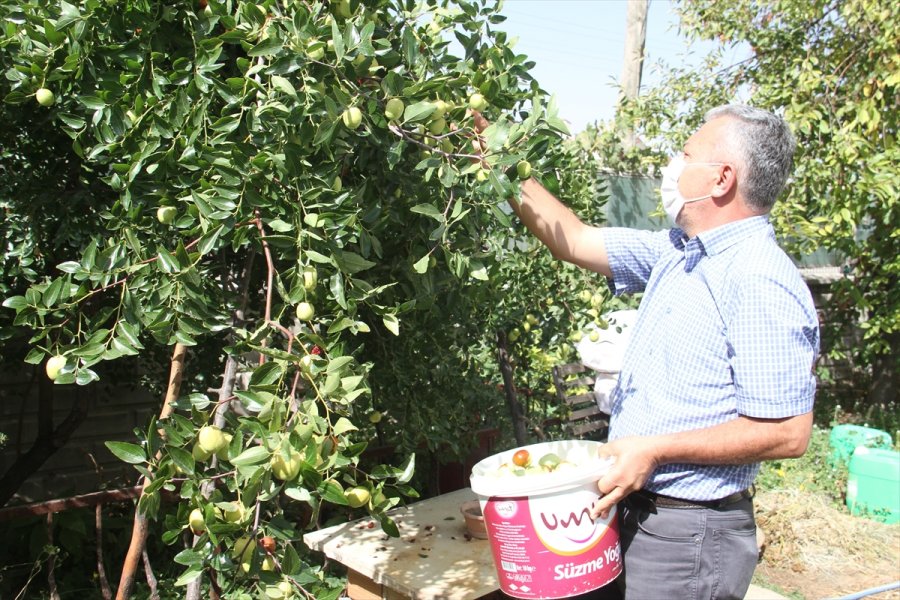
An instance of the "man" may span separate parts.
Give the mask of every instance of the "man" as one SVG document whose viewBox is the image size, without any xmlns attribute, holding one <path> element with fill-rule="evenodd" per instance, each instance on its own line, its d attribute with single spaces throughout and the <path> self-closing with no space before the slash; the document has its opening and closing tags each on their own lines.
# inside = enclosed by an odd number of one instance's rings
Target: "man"
<svg viewBox="0 0 900 600">
<path fill-rule="evenodd" d="M 522 184 L 521 199 L 511 203 L 526 226 L 559 258 L 605 275 L 616 293 L 645 292 L 618 384 L 612 395 L 610 442 L 600 451 L 616 461 L 597 484 L 602 496 L 593 507 L 594 516 L 605 515 L 618 503 L 624 565 L 624 588 L 627 599 L 744 598 L 758 558 L 751 491 L 760 461 L 801 456 L 811 436 L 815 383 L 812 371 L 818 347 L 818 322 L 810 293 L 789 258 L 777 246 L 767 217 L 791 170 L 795 143 L 785 121 L 773 114 L 746 106 L 730 105 L 714 109 L 663 173 L 662 204 L 676 227 L 660 232 L 587 226 L 532 178 Z"/>
</svg>

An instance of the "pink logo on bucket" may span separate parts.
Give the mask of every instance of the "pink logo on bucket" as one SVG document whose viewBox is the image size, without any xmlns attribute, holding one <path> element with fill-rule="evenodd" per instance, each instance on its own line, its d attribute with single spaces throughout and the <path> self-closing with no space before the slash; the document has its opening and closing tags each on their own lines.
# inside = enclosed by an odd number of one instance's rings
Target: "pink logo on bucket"
<svg viewBox="0 0 900 600">
<path fill-rule="evenodd" d="M 558 494 L 515 498 L 489 497 L 483 511 L 501 588 L 505 594 L 518 598 L 563 598 L 592 591 L 615 579 L 622 570 L 617 521 L 615 509 L 607 519 L 591 520 L 589 511 L 597 497 L 593 484 Z"/>
</svg>

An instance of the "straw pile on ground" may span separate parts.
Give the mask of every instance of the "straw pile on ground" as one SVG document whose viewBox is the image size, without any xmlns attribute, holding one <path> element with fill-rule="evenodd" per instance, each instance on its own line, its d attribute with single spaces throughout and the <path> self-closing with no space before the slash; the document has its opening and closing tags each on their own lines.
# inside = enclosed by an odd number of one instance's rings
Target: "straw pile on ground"
<svg viewBox="0 0 900 600">
<path fill-rule="evenodd" d="M 795 596 L 812 599 L 842 596 L 887 584 L 900 579 L 900 525 L 887 525 L 851 515 L 834 507 L 827 497 L 795 490 L 777 490 L 758 493 L 756 500 L 757 523 L 765 535 L 765 544 L 758 574 L 764 580 Z M 869 596 L 877 600 L 900 599 L 900 591 Z"/>
</svg>

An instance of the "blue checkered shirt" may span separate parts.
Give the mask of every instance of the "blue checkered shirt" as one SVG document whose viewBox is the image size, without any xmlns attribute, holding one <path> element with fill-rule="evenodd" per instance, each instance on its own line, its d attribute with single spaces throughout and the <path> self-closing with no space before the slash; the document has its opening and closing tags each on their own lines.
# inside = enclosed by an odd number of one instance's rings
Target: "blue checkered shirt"
<svg viewBox="0 0 900 600">
<path fill-rule="evenodd" d="M 810 293 L 790 258 L 777 246 L 774 233 L 765 215 L 726 224 L 688 240 L 681 229 L 653 232 L 619 228 L 604 228 L 604 242 L 613 276 L 611 284 L 616 294 L 645 291 L 617 386 L 613 392 L 610 439 L 671 433 L 709 427 L 743 416 L 772 419 L 801 415 L 812 410 L 816 382 L 812 370 L 819 344 L 818 320 Z M 689 500 L 715 500 L 750 487 L 759 471 L 759 463 L 739 465 L 666 464 L 656 469 L 644 487 L 658 493 Z"/>
</svg>

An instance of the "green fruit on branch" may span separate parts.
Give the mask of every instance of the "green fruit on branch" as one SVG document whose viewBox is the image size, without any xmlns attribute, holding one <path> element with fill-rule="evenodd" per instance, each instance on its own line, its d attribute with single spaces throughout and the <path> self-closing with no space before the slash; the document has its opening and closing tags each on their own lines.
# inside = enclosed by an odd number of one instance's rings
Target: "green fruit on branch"
<svg viewBox="0 0 900 600">
<path fill-rule="evenodd" d="M 308 266 L 303 269 L 302 277 L 303 275 L 303 286 L 306 291 L 311 291 L 315 289 L 317 285 L 318 280 L 318 276 L 317 269 L 312 266 Z"/>
<path fill-rule="evenodd" d="M 368 417 L 370 422 L 374 424 L 377 424 L 382 421 L 383 415 L 381 412 L 377 411 L 373 411 Z"/>
<path fill-rule="evenodd" d="M 299 473 L 301 465 L 301 454 L 292 448 L 289 452 L 290 457 L 286 460 L 281 451 L 275 453 L 272 457 L 270 463 L 274 477 L 282 481 L 290 481 L 296 478 Z"/>
<path fill-rule="evenodd" d="M 312 319 L 315 314 L 315 310 L 312 304 L 308 302 L 300 302 L 296 308 L 296 315 L 299 320 L 304 321 L 308 321 Z"/>
<path fill-rule="evenodd" d="M 228 452 L 230 444 L 233 439 L 233 435 L 229 433 L 224 433 L 225 444 L 220 450 L 215 453 L 218 459 L 225 461 L 229 460 Z"/>
<path fill-rule="evenodd" d="M 192 448 L 192 456 L 195 461 L 203 463 L 207 461 L 212 455 L 212 453 L 208 452 L 201 447 L 199 443 L 195 443 Z"/>
<path fill-rule="evenodd" d="M 223 509 L 222 514 L 225 521 L 229 523 L 238 523 L 244 520 L 246 514 L 246 510 L 241 502 L 236 501 L 231 503 L 231 507 Z"/>
<path fill-rule="evenodd" d="M 402 118 L 405 110 L 404 102 L 398 98 L 392 98 L 387 101 L 384 115 L 390 121 L 396 121 Z"/>
<path fill-rule="evenodd" d="M 469 98 L 469 107 L 473 110 L 480 111 L 484 109 L 488 105 L 487 101 L 482 94 L 478 93 L 473 93 Z"/>
<path fill-rule="evenodd" d="M 300 358 L 300 370 L 305 374 L 310 375 L 312 372 L 312 368 L 315 358 L 311 355 L 307 354 Z"/>
<path fill-rule="evenodd" d="M 162 206 L 157 209 L 157 214 L 156 212 L 157 219 L 160 223 L 168 225 L 173 223 L 177 214 L 177 210 L 175 207 L 167 206 Z"/>
<path fill-rule="evenodd" d="M 517 174 L 519 178 L 523 180 L 528 179 L 531 175 L 532 169 L 531 164 L 527 161 L 524 160 L 517 163 L 516 168 Z"/>
<path fill-rule="evenodd" d="M 343 190 L 343 184 L 342 180 L 340 176 L 336 176 L 332 184 L 332 191 L 339 193 Z"/>
<path fill-rule="evenodd" d="M 362 121 L 362 111 L 357 107 L 349 107 L 342 114 L 342 119 L 345 126 L 350 129 L 353 130 L 357 129 L 360 125 Z"/>
<path fill-rule="evenodd" d="M 200 447 L 204 451 L 210 454 L 218 452 L 227 446 L 227 441 L 221 429 L 210 425 L 202 426 L 198 433 L 197 440 Z"/>
<path fill-rule="evenodd" d="M 41 88 L 36 91 L 35 96 L 37 101 L 41 106 L 48 107 L 55 103 L 55 97 L 54 93 L 50 90 L 46 88 Z"/>
<path fill-rule="evenodd" d="M 448 103 L 442 100 L 438 100 L 433 103 L 435 108 L 434 112 L 431 113 L 430 118 L 432 120 L 436 120 L 442 118 L 446 114 L 450 107 Z"/>
<path fill-rule="evenodd" d="M 188 521 L 190 528 L 195 535 L 201 535 L 206 529 L 206 525 L 203 511 L 195 507 L 190 513 Z"/>
<path fill-rule="evenodd" d="M 510 342 L 514 342 L 518 340 L 521 335 L 521 330 L 517 328 L 513 328 L 510 332 L 509 331 L 508 338 Z"/>
<path fill-rule="evenodd" d="M 275 570 L 276 563 L 274 557 L 270 556 L 266 556 L 262 561 L 261 570 L 270 572 Z"/>
<path fill-rule="evenodd" d="M 476 181 L 480 182 L 484 182 L 488 180 L 490 171 L 486 169 L 479 169 L 475 175 Z"/>
<path fill-rule="evenodd" d="M 56 355 L 48 359 L 45 367 L 46 373 L 50 380 L 56 380 L 60 372 L 66 365 L 67 361 L 65 357 L 61 355 Z"/>
<path fill-rule="evenodd" d="M 249 536 L 245 535 L 238 539 L 232 548 L 231 558 L 240 563 L 241 569 L 245 572 L 249 572 L 251 567 L 253 556 L 256 550 L 257 545 L 256 540 Z"/>
<path fill-rule="evenodd" d="M 447 125 L 446 120 L 442 118 L 438 118 L 430 122 L 428 129 L 429 133 L 436 135 L 441 134 L 445 130 Z"/>
<path fill-rule="evenodd" d="M 349 505 L 354 508 L 359 508 L 367 504 L 370 498 L 370 492 L 366 488 L 359 486 L 350 489 L 345 492 L 345 497 Z"/>
<path fill-rule="evenodd" d="M 308 41 L 306 47 L 306 53 L 310 60 L 317 61 L 321 60 L 325 54 L 326 43 L 313 39 Z"/>
</svg>

